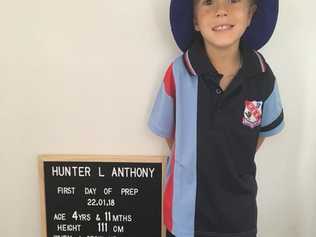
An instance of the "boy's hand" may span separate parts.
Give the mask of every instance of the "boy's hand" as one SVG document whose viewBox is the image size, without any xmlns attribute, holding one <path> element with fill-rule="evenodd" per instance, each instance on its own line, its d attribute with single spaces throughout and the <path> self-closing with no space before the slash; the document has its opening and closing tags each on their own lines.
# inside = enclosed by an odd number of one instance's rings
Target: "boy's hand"
<svg viewBox="0 0 316 237">
<path fill-rule="evenodd" d="M 266 137 L 260 137 L 259 135 L 257 142 L 256 151 L 258 151 L 258 150 L 262 144 L 265 138 Z"/>
<path fill-rule="evenodd" d="M 172 146 L 174 141 L 173 138 L 166 138 L 166 141 L 170 150 L 171 150 Z"/>
</svg>

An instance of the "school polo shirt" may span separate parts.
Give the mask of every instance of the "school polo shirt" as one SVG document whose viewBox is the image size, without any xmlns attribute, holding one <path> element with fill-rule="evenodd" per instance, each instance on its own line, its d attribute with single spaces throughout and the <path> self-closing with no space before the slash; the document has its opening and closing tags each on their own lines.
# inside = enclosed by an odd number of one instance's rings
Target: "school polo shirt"
<svg viewBox="0 0 316 237">
<path fill-rule="evenodd" d="M 209 61 L 201 40 L 196 40 L 188 51 L 181 55 L 168 67 L 152 109 L 148 123 L 151 130 L 161 137 L 174 139 L 174 143 L 167 161 L 167 169 L 164 186 L 164 222 L 168 230 L 177 237 L 255 237 L 257 232 L 257 207 L 256 200 L 257 190 L 255 157 L 257 140 L 258 136 L 271 136 L 281 131 L 284 125 L 283 118 L 283 111 L 276 80 L 269 66 L 265 61 L 261 54 L 242 45 L 240 47 L 243 65 L 225 91 L 218 86 L 221 76 Z"/>
</svg>

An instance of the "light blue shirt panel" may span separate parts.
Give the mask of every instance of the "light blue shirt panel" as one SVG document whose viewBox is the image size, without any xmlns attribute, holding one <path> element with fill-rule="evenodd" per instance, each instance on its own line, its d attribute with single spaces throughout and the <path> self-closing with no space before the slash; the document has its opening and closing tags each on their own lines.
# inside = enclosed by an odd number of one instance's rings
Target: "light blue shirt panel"
<svg viewBox="0 0 316 237">
<path fill-rule="evenodd" d="M 173 98 L 167 94 L 164 88 L 164 82 L 162 82 L 157 96 L 151 112 L 149 120 L 148 125 L 152 132 L 159 136 L 166 138 L 170 138 L 173 134 L 174 122 L 174 109 Z"/>
<path fill-rule="evenodd" d="M 269 125 L 273 123 L 281 114 L 283 109 L 281 100 L 278 87 L 277 81 L 275 79 L 274 87 L 272 92 L 269 97 L 268 97 L 264 103 L 263 109 L 263 113 L 262 118 L 261 127 L 264 127 Z M 260 132 L 259 136 L 270 136 L 274 135 L 278 133 L 282 130 L 284 126 L 284 122 L 282 121 L 278 126 L 269 131 L 261 132 Z"/>
<path fill-rule="evenodd" d="M 189 75 L 183 63 L 182 57 L 178 57 L 175 62 L 173 68 L 175 78 L 176 90 L 176 128 L 175 161 L 174 180 L 173 213 L 173 232 L 176 237 L 194 237 L 196 189 L 196 159 L 197 133 L 196 129 L 197 115 L 197 88 L 198 78 Z"/>
</svg>

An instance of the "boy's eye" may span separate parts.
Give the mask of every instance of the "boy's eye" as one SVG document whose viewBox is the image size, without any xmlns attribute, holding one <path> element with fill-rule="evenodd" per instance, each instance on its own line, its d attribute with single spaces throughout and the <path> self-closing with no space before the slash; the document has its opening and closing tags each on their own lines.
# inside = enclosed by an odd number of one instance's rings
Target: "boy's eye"
<svg viewBox="0 0 316 237">
<path fill-rule="evenodd" d="M 214 0 L 205 0 L 204 3 L 204 4 L 209 5 L 210 5 L 214 3 Z M 227 0 L 225 1 L 229 4 L 240 2 L 240 0 Z"/>
<path fill-rule="evenodd" d="M 240 0 L 228 0 L 229 3 L 235 3 L 240 2 Z"/>
<path fill-rule="evenodd" d="M 203 2 L 207 5 L 211 5 L 213 2 L 213 0 L 206 0 Z"/>
</svg>

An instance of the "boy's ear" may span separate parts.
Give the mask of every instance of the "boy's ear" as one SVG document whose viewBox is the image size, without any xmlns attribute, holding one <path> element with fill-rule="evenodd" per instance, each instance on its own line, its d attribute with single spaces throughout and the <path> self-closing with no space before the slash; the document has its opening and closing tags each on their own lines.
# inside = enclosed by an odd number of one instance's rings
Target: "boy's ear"
<svg viewBox="0 0 316 237">
<path fill-rule="evenodd" d="M 249 10 L 249 18 L 248 27 L 250 25 L 253 17 L 257 9 L 257 4 L 256 6 L 255 4 L 251 6 Z"/>
<path fill-rule="evenodd" d="M 199 28 L 196 17 L 194 15 L 193 19 L 193 23 L 195 31 L 199 31 Z"/>
</svg>

